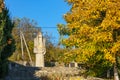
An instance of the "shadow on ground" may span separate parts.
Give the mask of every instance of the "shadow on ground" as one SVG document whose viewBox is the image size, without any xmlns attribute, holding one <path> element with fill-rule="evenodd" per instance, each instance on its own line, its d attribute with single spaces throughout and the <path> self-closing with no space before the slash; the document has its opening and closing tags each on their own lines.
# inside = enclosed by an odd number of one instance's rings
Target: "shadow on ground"
<svg viewBox="0 0 120 80">
<path fill-rule="evenodd" d="M 21 64 L 15 62 L 11 62 L 10 60 L 9 68 L 9 72 L 5 79 L 6 80 L 41 80 L 41 78 L 36 76 L 35 73 L 37 71 L 41 69 L 37 67 L 25 66 Z"/>
</svg>

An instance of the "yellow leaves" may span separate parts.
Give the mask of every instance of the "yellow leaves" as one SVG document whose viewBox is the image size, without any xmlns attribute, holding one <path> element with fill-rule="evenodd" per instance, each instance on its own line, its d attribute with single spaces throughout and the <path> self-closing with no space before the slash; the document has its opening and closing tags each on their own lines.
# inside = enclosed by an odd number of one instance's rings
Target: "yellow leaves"
<svg viewBox="0 0 120 80">
<path fill-rule="evenodd" d="M 64 19 L 69 23 L 71 23 L 79 20 L 80 16 L 80 14 L 78 13 L 75 12 L 77 11 L 70 13 L 70 12 L 64 15 Z"/>
<path fill-rule="evenodd" d="M 68 23 L 72 21 L 72 15 L 69 13 L 68 13 L 64 15 L 64 18 Z"/>
<path fill-rule="evenodd" d="M 70 52 L 70 53 L 68 57 L 73 56 L 71 55 L 70 54 L 77 54 L 77 57 L 74 59 L 77 61 L 85 61 L 89 60 L 88 57 L 91 58 L 91 56 L 92 56 L 98 52 L 96 51 L 100 51 L 102 53 L 104 51 L 104 55 L 102 55 L 104 59 L 105 59 L 111 63 L 114 63 L 115 61 L 115 56 L 114 56 L 120 49 L 120 44 L 119 42 L 115 42 L 113 37 L 113 30 L 115 29 L 119 29 L 120 27 L 120 1 L 116 0 L 68 0 L 68 3 L 72 3 L 72 7 L 70 11 L 70 12 L 65 15 L 65 19 L 67 23 L 67 27 L 69 28 L 71 33 L 70 34 L 68 38 L 64 40 L 64 44 L 66 44 L 66 46 L 74 47 L 74 49 L 77 45 L 77 48 L 73 51 L 75 52 Z M 94 57 L 101 59 L 101 54 L 100 56 L 99 55 Z M 117 36 L 116 39 L 119 40 L 120 38 L 119 38 L 120 36 L 119 35 L 115 35 Z M 104 49 L 106 49 L 105 51 Z M 96 44 L 93 44 L 94 43 Z"/>
<path fill-rule="evenodd" d="M 91 16 L 92 19 L 98 19 L 96 18 L 100 17 L 100 12 L 98 11 L 94 11 L 92 15 Z"/>
<path fill-rule="evenodd" d="M 105 54 L 104 58 L 111 62 L 111 63 L 115 63 L 115 56 L 112 55 L 114 54 L 111 54 L 108 50 Z"/>
<path fill-rule="evenodd" d="M 119 27 L 120 27 L 118 23 L 116 22 L 120 20 L 118 19 L 120 16 L 120 6 L 117 6 L 119 4 L 120 5 L 120 2 L 119 1 L 115 2 L 110 1 L 110 2 L 107 3 L 106 6 L 107 4 L 106 15 L 104 19 L 102 22 L 101 26 L 105 29 L 107 29 L 107 27 L 111 26 L 112 28 L 117 29 Z"/>
<path fill-rule="evenodd" d="M 80 28 L 79 22 L 75 22 L 70 24 L 69 22 L 67 25 L 69 28 L 71 32 L 73 28 L 77 29 L 75 28 Z"/>
<path fill-rule="evenodd" d="M 117 15 L 117 19 L 120 20 L 120 10 L 117 10 L 116 15 Z"/>
<path fill-rule="evenodd" d="M 89 25 L 83 24 L 78 31 L 79 35 L 83 35 L 87 37 L 89 37 L 89 35 L 93 34 L 94 30 L 94 28 L 87 26 Z"/>
<path fill-rule="evenodd" d="M 112 47 L 113 48 L 105 49 L 104 50 L 104 54 L 106 55 L 103 57 L 113 63 L 115 63 L 116 54 L 118 54 L 118 52 L 120 49 L 120 42 L 116 42 Z"/>
<path fill-rule="evenodd" d="M 120 42 L 116 42 L 111 49 L 111 52 L 115 54 L 120 50 Z"/>
<path fill-rule="evenodd" d="M 80 48 L 74 49 L 69 50 L 69 52 L 66 52 L 64 56 L 66 57 L 64 58 L 66 62 L 69 62 L 75 60 L 73 61 L 80 62 L 84 62 L 84 63 L 88 61 L 88 59 L 89 61 L 88 56 L 89 58 L 95 54 L 95 47 L 91 46 L 87 47 L 89 48 L 84 49 Z M 92 49 L 87 49 L 90 48 Z M 85 47 L 85 46 L 84 45 L 84 47 Z"/>
<path fill-rule="evenodd" d="M 108 42 L 112 42 L 113 40 L 112 36 L 112 32 L 100 32 L 96 33 L 93 37 L 95 42 L 102 41 Z"/>
<path fill-rule="evenodd" d="M 76 39 L 74 35 L 72 35 L 69 37 L 70 38 L 64 39 L 62 43 L 67 46 L 70 47 L 74 46 L 76 42 Z"/>
<path fill-rule="evenodd" d="M 75 61 L 80 62 L 84 62 L 88 61 L 88 58 L 87 58 L 89 55 L 90 54 L 85 51 L 79 48 L 80 49 L 76 49 L 74 50 L 74 54 L 76 54 L 77 55 L 75 59 Z"/>
</svg>

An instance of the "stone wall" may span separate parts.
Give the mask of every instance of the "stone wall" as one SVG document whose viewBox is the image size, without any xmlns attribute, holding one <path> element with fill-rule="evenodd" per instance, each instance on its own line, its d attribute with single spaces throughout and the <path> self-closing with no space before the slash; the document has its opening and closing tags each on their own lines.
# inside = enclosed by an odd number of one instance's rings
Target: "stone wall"
<svg viewBox="0 0 120 80">
<path fill-rule="evenodd" d="M 6 76 L 5 80 L 104 80 L 102 79 L 97 78 L 89 77 L 85 79 L 85 78 L 80 76 L 82 72 L 83 74 L 84 70 L 74 67 L 61 67 L 63 66 L 57 67 L 46 67 L 42 68 L 34 67 L 29 67 L 14 63 L 12 63 L 12 67 L 11 65 L 8 76 Z"/>
</svg>

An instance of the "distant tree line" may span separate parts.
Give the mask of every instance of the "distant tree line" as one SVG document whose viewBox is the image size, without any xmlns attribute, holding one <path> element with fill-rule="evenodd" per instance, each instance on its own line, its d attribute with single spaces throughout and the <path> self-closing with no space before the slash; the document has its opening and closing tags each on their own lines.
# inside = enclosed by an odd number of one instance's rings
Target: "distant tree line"
<svg viewBox="0 0 120 80">
<path fill-rule="evenodd" d="M 17 18 L 13 18 L 14 26 L 13 33 L 12 33 L 15 39 L 16 45 L 15 43 L 16 47 L 16 50 L 12 56 L 11 55 L 10 60 L 15 61 L 25 61 L 29 62 L 29 57 L 27 51 L 25 47 L 25 44 L 23 44 L 23 48 L 24 50 L 23 49 L 24 52 L 22 57 L 21 44 L 20 35 L 20 31 L 22 31 L 24 35 L 26 41 L 29 49 L 30 51 L 30 52 L 33 62 L 35 62 L 35 53 L 33 53 L 34 43 L 34 39 L 39 31 L 42 32 L 41 27 L 37 25 L 37 21 L 36 23 L 35 21 L 25 17 L 23 18 L 19 18 L 15 17 Z M 62 49 L 59 45 L 55 45 L 53 42 L 54 40 L 52 34 L 47 33 L 49 32 L 44 32 L 43 34 L 43 38 L 44 36 L 46 40 L 46 49 L 45 60 L 46 66 L 51 66 L 50 63 L 53 62 L 62 62 L 62 58 L 64 57 L 62 57 L 65 50 Z"/>
</svg>

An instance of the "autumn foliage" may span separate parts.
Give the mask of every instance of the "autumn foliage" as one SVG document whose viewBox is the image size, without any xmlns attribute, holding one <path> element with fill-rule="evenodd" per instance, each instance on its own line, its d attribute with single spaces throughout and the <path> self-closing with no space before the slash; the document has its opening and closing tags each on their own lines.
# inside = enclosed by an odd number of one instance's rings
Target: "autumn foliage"
<svg viewBox="0 0 120 80">
<path fill-rule="evenodd" d="M 65 54 L 65 61 L 76 61 L 78 62 L 87 64 L 87 66 L 92 67 L 96 66 L 94 65 L 99 65 L 99 67 L 103 66 L 106 67 L 111 66 L 115 63 L 117 62 L 117 57 L 119 56 L 120 48 L 120 1 L 118 0 L 67 0 L 68 4 L 69 4 L 72 6 L 69 12 L 67 12 L 64 16 L 64 18 L 67 24 L 66 25 L 58 24 L 58 30 L 61 36 L 65 36 L 61 41 L 64 46 L 66 46 L 66 48 L 70 48 L 72 50 L 70 50 L 66 53 Z"/>
</svg>

